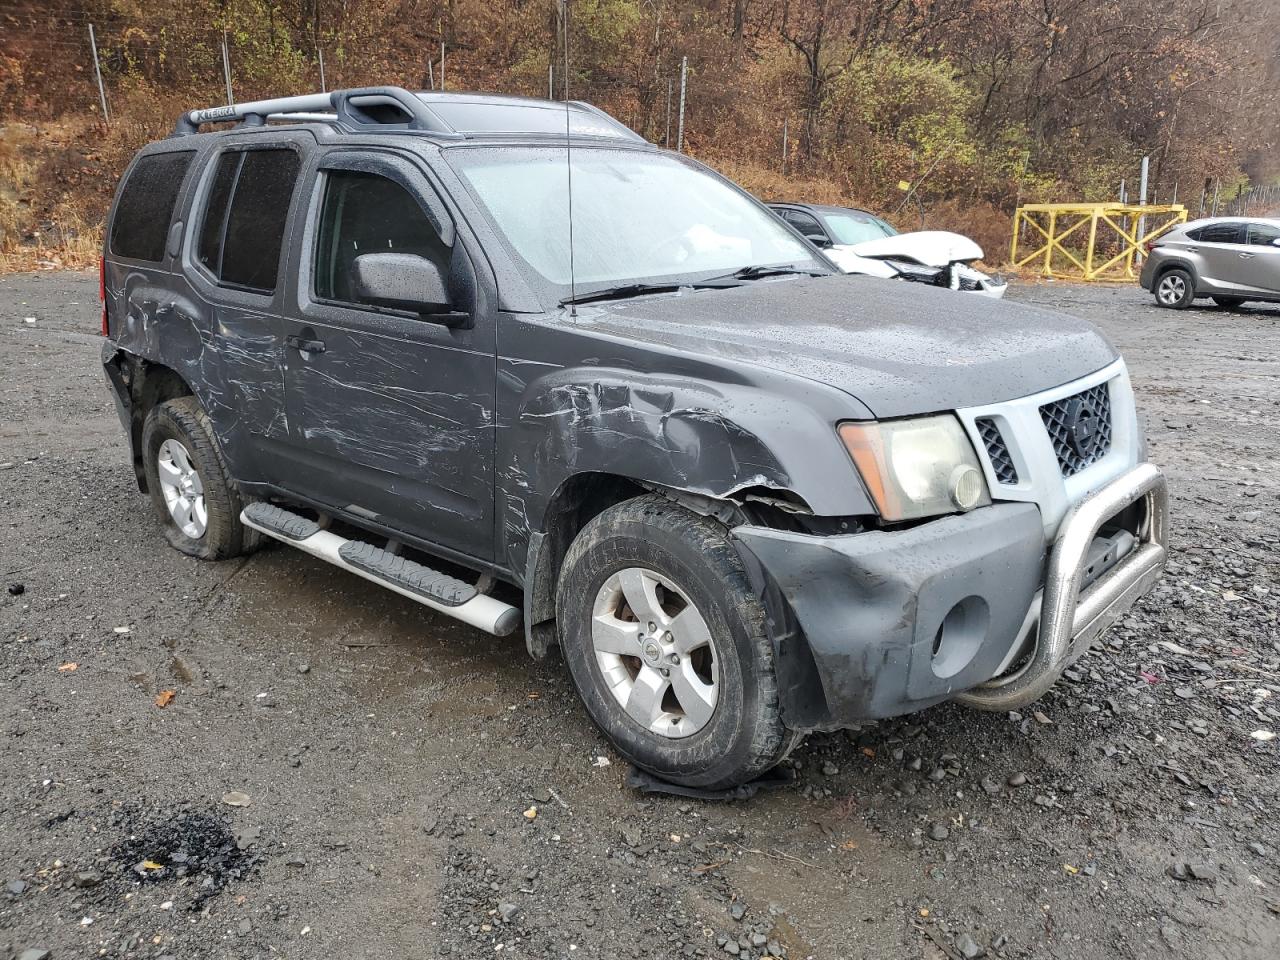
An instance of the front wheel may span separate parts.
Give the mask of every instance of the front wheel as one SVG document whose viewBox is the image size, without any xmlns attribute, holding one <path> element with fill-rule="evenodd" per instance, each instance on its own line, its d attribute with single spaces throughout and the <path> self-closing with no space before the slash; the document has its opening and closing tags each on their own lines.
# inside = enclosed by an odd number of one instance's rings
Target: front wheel
<svg viewBox="0 0 1280 960">
<path fill-rule="evenodd" d="M 1195 297 L 1194 281 L 1190 273 L 1184 269 L 1174 268 L 1161 275 L 1156 284 L 1154 295 L 1157 304 L 1165 308 L 1184 309 L 1191 306 Z"/>
<path fill-rule="evenodd" d="M 593 719 L 625 758 L 660 777 L 687 786 L 716 789 L 738 785 L 761 775 L 784 758 L 798 739 L 781 722 L 771 640 L 767 637 L 763 607 L 750 589 L 742 563 L 723 526 L 655 496 L 645 496 L 613 506 L 588 523 L 568 550 L 558 585 L 557 615 L 562 647 L 575 685 Z"/>
</svg>

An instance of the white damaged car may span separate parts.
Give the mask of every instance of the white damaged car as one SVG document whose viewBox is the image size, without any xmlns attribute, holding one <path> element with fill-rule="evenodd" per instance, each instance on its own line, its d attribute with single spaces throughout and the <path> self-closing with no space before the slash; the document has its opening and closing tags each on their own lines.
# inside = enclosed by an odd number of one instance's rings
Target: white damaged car
<svg viewBox="0 0 1280 960">
<path fill-rule="evenodd" d="M 844 272 L 921 282 L 996 298 L 1002 298 L 1009 285 L 1000 275 L 988 276 L 971 265 L 984 256 L 980 246 L 966 236 L 946 231 L 923 231 L 900 233 L 886 221 L 868 212 L 852 208 L 794 203 L 768 204 L 787 222 L 798 230 Z"/>
</svg>

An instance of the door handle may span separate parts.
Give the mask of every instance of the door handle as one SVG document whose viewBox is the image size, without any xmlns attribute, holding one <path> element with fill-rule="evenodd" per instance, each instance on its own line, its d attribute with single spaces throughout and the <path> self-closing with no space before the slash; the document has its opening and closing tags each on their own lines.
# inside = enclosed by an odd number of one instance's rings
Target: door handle
<svg viewBox="0 0 1280 960">
<path fill-rule="evenodd" d="M 323 340 L 313 339 L 308 339 L 295 335 L 288 335 L 285 340 L 286 345 L 305 353 L 321 353 L 325 352 L 326 346 Z"/>
<path fill-rule="evenodd" d="M 1241 253 L 1238 255 L 1240 259 L 1246 260 L 1254 258 L 1255 254 L 1251 253 Z"/>
</svg>

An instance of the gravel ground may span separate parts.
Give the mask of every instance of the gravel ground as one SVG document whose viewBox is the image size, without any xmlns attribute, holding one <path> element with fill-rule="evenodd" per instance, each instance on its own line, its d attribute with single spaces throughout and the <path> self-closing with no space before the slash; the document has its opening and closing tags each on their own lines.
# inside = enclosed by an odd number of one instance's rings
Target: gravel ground
<svg viewBox="0 0 1280 960">
<path fill-rule="evenodd" d="M 170 550 L 134 480 L 98 362 L 96 276 L 56 273 L 0 279 L 0 926 L 0 960 L 37 948 L 56 957 L 649 957 L 782 955 L 792 958 L 1122 957 L 1275 958 L 1280 952 L 1280 744 L 1252 734 L 1280 730 L 1277 509 L 1280 492 L 1280 309 L 1158 311 L 1137 288 L 1023 285 L 1010 295 L 1096 320 L 1126 353 L 1149 429 L 1152 458 L 1168 470 L 1174 502 L 1174 557 L 1162 586 L 1026 716 L 978 714 L 948 705 L 846 735 L 814 736 L 794 755 L 795 783 L 745 802 L 711 803 L 638 795 L 623 786 L 626 771 L 580 709 L 560 663 L 530 664 L 519 639 L 495 640 L 283 547 L 224 564 L 201 564 Z"/>
</svg>

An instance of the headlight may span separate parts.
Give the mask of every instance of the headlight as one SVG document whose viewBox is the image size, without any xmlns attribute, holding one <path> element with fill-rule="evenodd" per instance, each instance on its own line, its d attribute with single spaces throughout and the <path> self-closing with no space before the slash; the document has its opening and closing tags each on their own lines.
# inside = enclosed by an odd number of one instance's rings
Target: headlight
<svg viewBox="0 0 1280 960">
<path fill-rule="evenodd" d="M 898 521 L 965 511 L 992 502 L 974 450 L 958 420 L 954 416 L 941 415 L 907 420 L 841 424 L 838 431 L 882 518 L 887 521 Z"/>
</svg>

